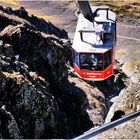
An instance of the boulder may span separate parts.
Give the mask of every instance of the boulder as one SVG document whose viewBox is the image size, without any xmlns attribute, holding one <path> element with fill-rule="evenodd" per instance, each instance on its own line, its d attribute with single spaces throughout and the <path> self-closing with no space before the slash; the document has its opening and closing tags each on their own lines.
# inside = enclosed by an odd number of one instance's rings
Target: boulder
<svg viewBox="0 0 140 140">
<path fill-rule="evenodd" d="M 104 95 L 96 86 L 92 86 L 87 82 L 75 77 L 69 77 L 68 79 L 70 83 L 69 85 L 74 85 L 73 88 L 70 88 L 71 93 L 76 94 L 76 97 L 79 93 L 79 96 L 81 96 L 80 94 L 84 93 L 86 97 L 86 101 L 81 104 L 81 108 L 82 114 L 87 113 L 87 114 L 89 117 L 89 118 L 93 124 L 94 127 L 102 124 L 103 123 L 108 111 L 108 106 L 107 101 Z M 78 89 L 79 87 L 79 91 L 75 89 Z M 75 93 L 76 91 L 77 93 Z"/>
</svg>

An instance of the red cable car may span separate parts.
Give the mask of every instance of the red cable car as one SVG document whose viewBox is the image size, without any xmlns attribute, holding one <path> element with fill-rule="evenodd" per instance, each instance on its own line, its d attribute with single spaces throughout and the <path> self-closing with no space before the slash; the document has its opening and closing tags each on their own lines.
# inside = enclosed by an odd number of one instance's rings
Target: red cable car
<svg viewBox="0 0 140 140">
<path fill-rule="evenodd" d="M 115 50 L 116 42 L 116 14 L 109 9 L 109 7 L 102 7 L 96 6 L 90 7 L 88 1 L 77 1 L 79 8 L 83 12 L 78 15 L 78 21 L 74 38 L 72 47 L 73 49 L 73 65 L 75 73 L 81 78 L 86 79 L 99 80 L 103 80 L 113 75 L 114 54 Z"/>
</svg>

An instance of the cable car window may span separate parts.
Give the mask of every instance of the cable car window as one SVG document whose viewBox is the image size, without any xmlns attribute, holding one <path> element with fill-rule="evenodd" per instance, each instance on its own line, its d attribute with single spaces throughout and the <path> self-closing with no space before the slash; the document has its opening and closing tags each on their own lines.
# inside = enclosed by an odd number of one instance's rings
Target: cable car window
<svg viewBox="0 0 140 140">
<path fill-rule="evenodd" d="M 81 66 L 79 64 L 79 55 L 77 51 L 76 53 L 75 49 L 73 52 L 74 62 L 77 66 Z"/>
<path fill-rule="evenodd" d="M 112 45 L 113 44 L 113 40 L 114 36 L 112 33 L 104 33 L 104 43 L 107 45 Z"/>
<path fill-rule="evenodd" d="M 81 32 L 81 40 L 87 43 L 90 43 L 96 45 L 103 45 L 102 34 L 102 32 Z"/>
<path fill-rule="evenodd" d="M 104 56 L 104 69 L 105 69 L 109 66 L 111 65 L 111 50 L 110 50 L 106 52 Z"/>
<path fill-rule="evenodd" d="M 81 32 L 83 31 L 80 32 L 81 38 L 82 41 L 86 43 L 94 44 L 95 45 L 99 45 L 99 46 L 104 44 L 105 45 L 112 45 L 113 44 L 114 34 L 110 31 L 108 30 L 112 30 L 112 28 L 108 29 L 106 29 L 110 32 L 95 31 L 97 32 Z M 110 28 L 108 26 L 105 28 Z"/>
<path fill-rule="evenodd" d="M 103 69 L 103 63 L 102 65 L 103 61 L 102 63 L 103 54 L 95 54 L 91 53 L 93 54 L 82 53 L 81 55 L 80 53 L 80 68 L 86 70 L 98 70 L 98 71 Z"/>
</svg>

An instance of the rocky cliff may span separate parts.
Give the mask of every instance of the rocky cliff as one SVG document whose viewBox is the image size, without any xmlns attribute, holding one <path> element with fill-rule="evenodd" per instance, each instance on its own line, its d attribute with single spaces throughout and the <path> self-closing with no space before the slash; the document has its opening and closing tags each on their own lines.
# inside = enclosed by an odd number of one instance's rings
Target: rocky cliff
<svg viewBox="0 0 140 140">
<path fill-rule="evenodd" d="M 71 60 L 71 44 L 66 31 L 57 27 L 50 22 L 32 15 L 30 16 L 24 7 L 14 10 L 9 7 L 4 8 L 1 5 L 0 10 L 0 138 L 11 138 L 15 139 L 22 138 L 72 138 L 81 134 L 93 127 L 96 127 L 114 120 L 135 111 L 139 109 L 139 64 L 139 60 L 129 63 L 124 63 L 123 66 L 122 56 L 116 58 L 120 61 L 115 61 L 114 76 L 107 80 L 100 82 L 87 81 L 80 79 L 74 75 L 70 65 L 68 66 L 67 62 Z M 139 133 L 139 117 L 107 132 L 95 138 L 99 139 L 100 138 L 105 139 L 112 138 L 116 139 L 129 138 L 140 138 Z M 131 46 L 135 42 L 130 39 L 129 42 L 122 40 L 118 38 L 117 47 L 120 47 L 129 46 L 128 51 L 131 47 L 135 53 L 138 54 L 140 50 L 134 50 L 137 48 Z M 121 28 L 119 27 L 118 33 L 123 32 L 123 24 Z M 123 53 L 120 52 L 126 58 L 130 58 Z M 135 67 L 131 68 L 132 63 L 136 64 Z M 59 6 L 55 2 L 55 7 Z M 65 13 L 69 15 L 64 8 Z M 74 20 L 68 19 L 72 22 Z"/>
<path fill-rule="evenodd" d="M 14 10 L 9 7 L 3 8 L 1 5 L 0 10 L 0 22 L 1 20 L 0 29 L 0 98 L 0 138 L 11 138 L 15 139 L 20 138 L 71 138 L 80 134 L 92 127 L 100 125 L 104 122 L 108 109 L 108 103 L 102 91 L 89 83 L 78 78 L 71 74 L 69 67 L 67 65 L 67 60 L 70 59 L 71 53 L 71 43 L 68 38 L 66 31 L 58 28 L 48 21 L 40 19 L 35 16 L 29 16 L 25 9 L 22 6 L 20 9 Z"/>
<path fill-rule="evenodd" d="M 57 103 L 52 95 L 49 90 L 49 84 L 44 78 L 40 76 L 35 72 L 29 71 L 29 67 L 22 62 L 12 61 L 8 58 L 6 56 L 0 55 L 0 97 L 0 128 L 1 138 L 15 138 L 13 139 L 22 138 L 51 138 L 52 136 L 56 138 L 64 136 L 63 134 L 61 135 L 62 132 L 64 132 L 66 138 L 70 136 L 67 136 L 67 131 L 70 132 L 69 134 L 71 135 L 71 130 L 66 129 L 69 128 L 67 124 L 67 119 L 64 113 L 61 112 L 57 104 Z M 65 129 L 63 127 L 65 125 Z"/>
<path fill-rule="evenodd" d="M 108 115 L 107 115 L 105 123 L 108 123 L 118 119 L 124 116 L 137 111 L 140 110 L 140 84 L 139 82 L 137 83 L 131 83 L 131 85 L 127 88 L 121 91 L 121 93 L 116 97 L 112 99 L 113 104 L 110 109 Z M 139 134 L 140 128 L 140 117 L 137 117 L 129 121 L 111 129 L 110 130 L 103 133 L 93 138 L 94 139 L 140 139 L 140 132 Z"/>
</svg>

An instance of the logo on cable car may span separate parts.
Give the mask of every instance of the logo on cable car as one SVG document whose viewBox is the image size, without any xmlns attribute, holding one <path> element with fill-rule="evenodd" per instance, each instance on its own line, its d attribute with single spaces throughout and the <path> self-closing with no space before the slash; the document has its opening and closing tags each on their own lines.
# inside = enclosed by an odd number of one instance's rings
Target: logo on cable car
<svg viewBox="0 0 140 140">
<path fill-rule="evenodd" d="M 92 76 L 92 75 L 99 76 L 97 75 L 101 76 L 103 74 L 101 73 L 87 73 L 87 75 Z"/>
</svg>

